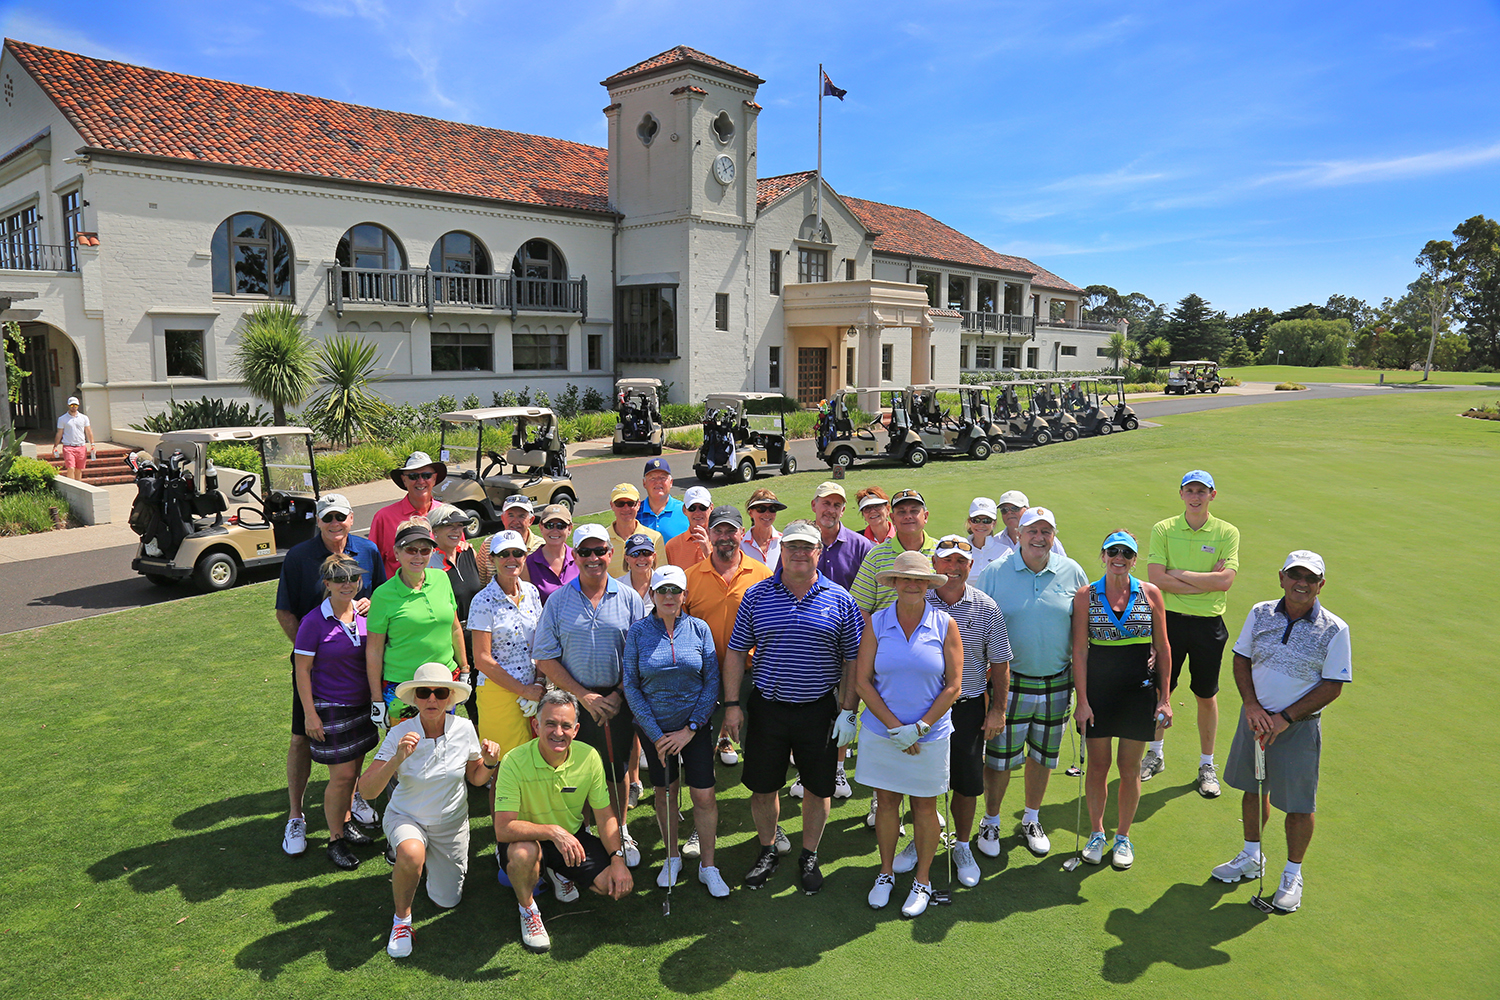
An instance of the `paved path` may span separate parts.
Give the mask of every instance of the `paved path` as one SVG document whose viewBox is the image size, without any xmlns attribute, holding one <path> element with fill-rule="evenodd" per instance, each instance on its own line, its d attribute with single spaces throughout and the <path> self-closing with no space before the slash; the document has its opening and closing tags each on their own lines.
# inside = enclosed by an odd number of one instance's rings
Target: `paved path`
<svg viewBox="0 0 1500 1000">
<path fill-rule="evenodd" d="M 189 585 L 159 588 L 129 569 L 138 540 L 124 522 L 0 540 L 0 634 L 188 597 L 198 592 Z M 598 458 L 609 450 L 586 444 L 571 446 L 578 460 L 572 469 L 581 500 L 580 513 L 600 511 L 612 486 L 622 480 L 639 484 L 642 457 Z M 1282 400 L 1290 394 L 1276 393 L 1270 384 L 1252 384 L 1210 395 L 1131 397 L 1131 404 L 1143 419 Z M 396 487 L 386 481 L 343 489 L 355 507 L 356 524 L 367 527 L 374 512 L 397 497 Z M 1352 385 L 1314 384 L 1295 398 L 1348 398 L 1382 392 L 1441 391 L 1465 387 L 1424 386 L 1418 389 Z M 692 453 L 667 453 L 673 465 L 678 492 L 698 483 L 691 470 Z M 804 472 L 818 467 L 812 440 L 793 441 L 791 451 Z M 134 484 L 112 486 L 111 509 L 127 512 L 135 495 Z M 277 570 L 247 571 L 245 582 L 276 579 Z"/>
</svg>

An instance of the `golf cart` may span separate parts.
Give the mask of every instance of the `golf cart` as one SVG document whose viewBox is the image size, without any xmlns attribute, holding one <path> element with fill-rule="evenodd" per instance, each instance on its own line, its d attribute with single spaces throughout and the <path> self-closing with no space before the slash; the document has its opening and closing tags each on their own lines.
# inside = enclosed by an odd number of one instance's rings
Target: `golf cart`
<svg viewBox="0 0 1500 1000">
<path fill-rule="evenodd" d="M 499 522 L 504 498 L 517 493 L 529 496 L 537 508 L 554 503 L 573 509 L 578 494 L 567 470 L 566 448 L 555 413 L 549 408 L 514 406 L 454 411 L 441 414 L 440 460 L 448 465 L 448 476 L 434 488 L 434 501 L 455 505 L 470 517 L 464 533 L 472 539 Z M 474 448 L 447 446 L 450 432 L 455 437 L 475 433 Z M 503 454 L 496 450 L 506 437 L 508 424 L 509 447 Z"/>
<path fill-rule="evenodd" d="M 783 399 L 782 394 L 761 392 L 726 392 L 710 394 L 705 400 L 703 443 L 694 458 L 694 473 L 701 482 L 708 483 L 715 474 L 722 474 L 726 481 L 749 483 L 761 468 L 777 465 L 782 475 L 792 475 L 797 469 L 796 459 L 788 452 L 784 413 L 768 414 L 748 414 L 745 409 L 749 402 L 765 399 Z"/>
<path fill-rule="evenodd" d="M 1082 435 L 1090 436 L 1107 435 L 1115 430 L 1114 408 L 1110 398 L 1110 388 L 1105 388 L 1101 391 L 1100 385 L 1108 380 L 1096 378 L 1073 380 L 1065 386 L 1061 397 L 1064 411 L 1074 418 Z"/>
<path fill-rule="evenodd" d="M 999 438 L 998 429 L 992 427 L 988 402 L 982 389 L 972 385 L 952 384 L 927 384 L 907 388 L 910 424 L 917 433 L 929 455 L 940 456 L 967 455 L 978 460 L 985 460 L 996 449 L 991 442 Z M 957 416 L 940 404 L 938 392 L 952 392 L 958 395 Z M 998 450 L 1005 450 L 1002 439 Z"/>
<path fill-rule="evenodd" d="M 1203 360 L 1170 363 L 1171 371 L 1165 386 L 1166 393 L 1184 395 L 1196 392 L 1207 393 L 1217 393 L 1222 385 L 1218 372 L 1218 362 Z"/>
<path fill-rule="evenodd" d="M 1077 421 L 1062 408 L 1062 397 L 1063 379 L 1018 382 L 1014 384 L 1020 387 L 1023 398 L 1027 400 L 1028 407 L 1040 420 L 1044 421 L 1051 433 L 1052 438 L 1068 441 L 1076 440 L 1080 435 Z"/>
<path fill-rule="evenodd" d="M 1015 386 L 1022 383 L 1011 381 L 986 384 L 985 388 L 996 392 L 992 411 L 994 424 L 999 429 L 999 438 L 1003 443 L 1013 446 L 1041 446 L 1053 441 L 1053 433 L 1046 420 L 1022 402 Z"/>
<path fill-rule="evenodd" d="M 664 433 L 659 404 L 658 388 L 663 384 L 656 378 L 624 378 L 615 383 L 618 417 L 612 448 L 613 453 L 619 455 L 635 447 L 654 455 L 661 455 Z"/>
<path fill-rule="evenodd" d="M 1140 422 L 1133 409 L 1126 403 L 1124 388 L 1125 380 L 1123 376 L 1096 376 L 1092 381 L 1092 396 L 1095 404 L 1110 420 L 1113 426 L 1125 430 L 1133 430 L 1139 428 Z"/>
<path fill-rule="evenodd" d="M 833 468 L 849 468 L 858 460 L 891 460 L 918 467 L 926 464 L 929 454 L 922 437 L 913 427 L 911 391 L 852 387 L 835 392 L 821 407 L 816 430 L 819 459 Z M 891 402 L 889 420 L 878 415 L 866 425 L 854 426 L 850 405 L 851 397 L 861 393 L 888 394 Z M 885 435 L 883 443 L 878 435 Z"/>
<path fill-rule="evenodd" d="M 136 476 L 137 492 L 128 524 L 142 538 L 132 568 L 160 587 L 191 577 L 205 591 L 222 591 L 235 585 L 244 569 L 279 565 L 290 547 L 313 536 L 316 530 L 317 473 L 313 463 L 313 431 L 302 427 L 277 426 L 178 430 L 163 434 L 151 457 L 136 452 L 127 459 Z M 209 445 L 218 442 L 244 443 L 255 449 L 261 458 L 258 472 L 217 468 L 208 456 Z M 247 495 L 255 505 L 229 506 Z M 221 479 L 233 485 L 227 493 L 220 486 Z"/>
</svg>

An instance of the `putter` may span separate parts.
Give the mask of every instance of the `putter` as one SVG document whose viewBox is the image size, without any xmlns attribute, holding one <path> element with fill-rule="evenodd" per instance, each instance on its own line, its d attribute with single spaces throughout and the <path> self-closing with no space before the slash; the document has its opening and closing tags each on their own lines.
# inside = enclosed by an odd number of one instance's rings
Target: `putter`
<svg viewBox="0 0 1500 1000">
<path fill-rule="evenodd" d="M 1264 822 L 1263 811 L 1263 783 L 1265 775 L 1265 750 L 1258 737 L 1253 737 L 1254 747 L 1254 764 L 1257 783 L 1257 836 L 1263 840 Z M 1264 877 L 1265 861 L 1264 850 L 1262 850 L 1259 884 L 1258 892 L 1249 901 L 1252 906 L 1268 914 L 1274 912 L 1271 903 L 1264 898 Z"/>
<path fill-rule="evenodd" d="M 1078 794 L 1075 809 L 1075 849 L 1074 856 L 1065 860 L 1062 866 L 1062 870 L 1070 872 L 1078 868 L 1082 861 L 1081 856 L 1081 806 L 1083 795 L 1083 770 L 1085 762 L 1084 753 L 1084 741 L 1081 734 L 1077 734 L 1078 780 Z M 1075 737 L 1075 730 L 1070 730 L 1070 741 Z"/>
<path fill-rule="evenodd" d="M 945 833 L 940 833 L 940 842 L 946 847 L 948 875 L 947 886 L 944 890 L 934 891 L 931 900 L 934 905 L 951 905 L 952 901 L 953 869 L 952 844 L 957 842 L 955 836 Z M 944 813 L 949 814 L 949 793 L 945 788 L 944 797 Z M 951 829 L 951 821 L 945 826 Z"/>
</svg>

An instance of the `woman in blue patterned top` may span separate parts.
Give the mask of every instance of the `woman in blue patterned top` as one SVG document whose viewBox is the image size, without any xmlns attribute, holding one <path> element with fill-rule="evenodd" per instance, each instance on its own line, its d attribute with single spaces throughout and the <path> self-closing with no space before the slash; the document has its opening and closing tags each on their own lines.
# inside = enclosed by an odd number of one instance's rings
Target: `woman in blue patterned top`
<svg viewBox="0 0 1500 1000">
<path fill-rule="evenodd" d="M 728 896 L 728 887 L 714 863 L 717 817 L 713 770 L 714 730 L 708 725 L 717 701 L 720 677 L 712 632 L 705 621 L 682 613 L 686 580 L 681 567 L 667 566 L 655 571 L 650 582 L 653 612 L 630 627 L 625 640 L 622 665 L 625 696 L 638 729 L 655 792 L 655 808 L 668 856 L 656 883 L 663 888 L 675 884 L 681 868 L 676 832 L 668 823 L 677 813 L 679 756 L 691 794 L 700 861 L 698 879 L 714 897 Z"/>
<path fill-rule="evenodd" d="M 1107 796 L 1113 737 L 1118 739 L 1118 831 L 1110 849 L 1113 867 L 1124 870 L 1133 864 L 1134 850 L 1128 835 L 1140 798 L 1140 763 L 1147 742 L 1153 739 L 1157 722 L 1171 726 L 1170 670 L 1154 668 L 1172 663 L 1164 621 L 1164 604 L 1160 589 L 1131 575 L 1139 547 L 1134 535 L 1121 529 L 1106 537 L 1100 550 L 1105 575 L 1075 592 L 1073 619 L 1073 670 L 1076 699 L 1075 720 L 1086 736 L 1086 797 L 1092 833 L 1081 855 L 1085 863 L 1100 864 L 1107 847 L 1103 819 Z"/>
</svg>

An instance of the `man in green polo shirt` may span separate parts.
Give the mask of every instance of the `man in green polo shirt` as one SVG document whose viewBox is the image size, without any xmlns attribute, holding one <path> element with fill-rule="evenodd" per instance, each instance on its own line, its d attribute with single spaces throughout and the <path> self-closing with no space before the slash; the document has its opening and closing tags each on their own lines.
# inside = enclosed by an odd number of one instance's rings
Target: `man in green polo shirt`
<svg viewBox="0 0 1500 1000">
<path fill-rule="evenodd" d="M 577 897 L 571 883 L 587 884 L 595 893 L 619 900 L 633 890 L 633 879 L 624 859 L 618 818 L 612 811 L 602 760 L 590 745 L 573 742 L 578 732 L 578 701 L 568 692 L 553 688 L 541 699 L 537 716 L 538 738 L 507 753 L 497 774 L 494 821 L 497 841 L 505 851 L 503 872 L 518 899 L 523 946 L 533 951 L 547 951 L 551 944 L 533 894 L 544 864 L 550 869 L 561 900 L 568 903 Z M 582 818 L 585 805 L 591 807 L 599 828 L 597 837 L 586 829 Z"/>
<path fill-rule="evenodd" d="M 1217 695 L 1223 650 L 1230 636 L 1222 618 L 1238 568 L 1239 530 L 1208 512 L 1216 494 L 1213 477 L 1203 469 L 1186 472 L 1179 487 L 1185 513 L 1159 522 L 1151 530 L 1148 560 L 1148 579 L 1164 593 L 1166 629 L 1172 655 L 1171 687 L 1174 691 L 1186 660 L 1191 689 L 1197 700 L 1197 722 L 1200 739 L 1200 760 L 1197 789 L 1206 798 L 1218 797 L 1221 790 L 1213 759 L 1218 723 Z M 1164 769 L 1164 730 L 1160 725 L 1140 767 L 1143 782 Z"/>
</svg>

